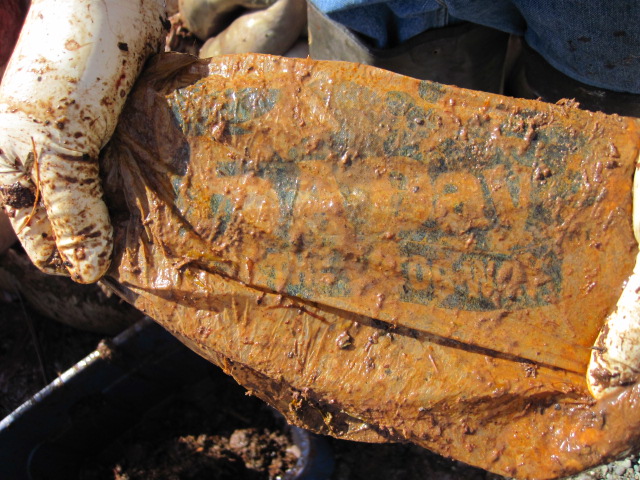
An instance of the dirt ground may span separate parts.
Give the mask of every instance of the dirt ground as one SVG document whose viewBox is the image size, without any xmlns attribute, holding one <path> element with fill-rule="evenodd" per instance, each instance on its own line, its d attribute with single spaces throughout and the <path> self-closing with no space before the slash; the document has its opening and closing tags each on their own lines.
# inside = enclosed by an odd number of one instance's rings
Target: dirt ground
<svg viewBox="0 0 640 480">
<path fill-rule="evenodd" d="M 152 480 L 170 478 L 198 478 L 233 479 L 244 478 L 253 480 L 282 477 L 288 469 L 294 467 L 300 452 L 284 427 L 284 422 L 278 420 L 267 406 L 254 397 L 249 397 L 218 369 L 213 370 L 209 378 L 167 400 L 150 411 L 142 421 L 104 451 L 87 461 L 78 477 L 82 480 L 95 480 L 111 478 L 115 480 Z"/>
</svg>

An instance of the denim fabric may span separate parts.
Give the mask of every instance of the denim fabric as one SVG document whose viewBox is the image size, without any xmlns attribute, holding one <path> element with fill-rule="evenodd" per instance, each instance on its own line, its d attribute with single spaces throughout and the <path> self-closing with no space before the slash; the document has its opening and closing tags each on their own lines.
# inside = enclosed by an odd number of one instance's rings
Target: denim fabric
<svg viewBox="0 0 640 480">
<path fill-rule="evenodd" d="M 592 86 L 618 91 L 640 94 L 640 0 L 418 0 L 310 0 L 331 18 L 349 28 L 370 38 L 376 47 L 383 48 L 394 46 L 423 31 L 464 21 L 468 21 L 524 36 L 526 42 L 556 68 L 570 77 Z"/>
<path fill-rule="evenodd" d="M 449 16 L 447 9 L 441 6 L 437 0 L 424 0 L 419 2 L 403 0 L 395 0 L 387 2 L 379 0 L 311 0 L 315 5 L 332 19 L 359 33 L 369 37 L 377 48 L 384 48 L 397 45 L 418 34 L 430 29 L 446 26 L 461 21 Z"/>
</svg>

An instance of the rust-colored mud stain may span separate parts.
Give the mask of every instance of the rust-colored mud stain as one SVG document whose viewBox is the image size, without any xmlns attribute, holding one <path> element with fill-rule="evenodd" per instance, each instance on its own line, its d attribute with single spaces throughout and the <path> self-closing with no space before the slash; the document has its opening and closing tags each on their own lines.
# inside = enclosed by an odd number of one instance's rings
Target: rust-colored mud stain
<svg viewBox="0 0 640 480">
<path fill-rule="evenodd" d="M 491 105 L 489 96 L 445 90 L 405 78 L 389 83 L 382 74 L 346 65 L 329 73 L 299 63 L 298 72 L 271 72 L 268 85 L 256 70 L 213 76 L 167 96 L 174 121 L 188 140 L 192 157 L 209 160 L 190 163 L 188 176 L 174 175 L 175 203 L 185 221 L 194 226 L 201 237 L 210 239 L 210 250 L 226 261 L 216 269 L 249 285 L 313 301 L 546 364 L 582 372 L 602 319 L 611 309 L 633 265 L 635 248 L 630 226 L 632 162 L 612 158 L 609 145 L 629 143 L 622 132 L 617 139 L 602 131 L 606 123 L 572 110 L 536 109 L 526 104 Z M 179 254 L 196 260 L 198 253 L 183 249 Z M 615 168 L 604 167 L 615 159 Z"/>
<path fill-rule="evenodd" d="M 135 92 L 103 162 L 109 198 L 116 218 L 117 254 L 113 274 L 126 296 L 200 353 L 219 364 L 296 423 L 335 436 L 373 441 L 408 440 L 484 468 L 512 476 L 548 477 L 578 470 L 617 452 L 637 436 L 637 426 L 630 425 L 623 441 L 616 427 L 622 407 L 594 405 L 588 396 L 583 379 L 591 345 L 633 268 L 637 248 L 631 228 L 631 188 L 639 142 L 634 120 L 589 113 L 572 108 L 478 93 L 419 81 L 364 66 L 248 55 L 200 62 L 175 56 L 159 57 Z"/>
</svg>

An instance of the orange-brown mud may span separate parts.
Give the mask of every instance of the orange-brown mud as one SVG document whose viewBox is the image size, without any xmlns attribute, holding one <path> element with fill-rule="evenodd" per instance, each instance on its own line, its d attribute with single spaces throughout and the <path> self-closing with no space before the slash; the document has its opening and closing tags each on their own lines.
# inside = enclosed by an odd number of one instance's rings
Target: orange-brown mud
<svg viewBox="0 0 640 480">
<path fill-rule="evenodd" d="M 633 268 L 637 249 L 631 227 L 631 188 L 640 137 L 634 120 L 443 86 L 352 64 L 246 55 L 199 61 L 182 55 L 157 56 L 133 93 L 117 131 L 103 158 L 107 198 L 116 222 L 116 255 L 111 273 L 114 288 L 198 352 L 218 364 L 251 391 L 279 409 L 292 423 L 337 437 L 375 442 L 411 441 L 442 454 L 507 476 L 547 478 L 575 472 L 619 454 L 639 441 L 638 387 L 596 404 L 587 393 L 584 377 L 591 346 Z"/>
</svg>

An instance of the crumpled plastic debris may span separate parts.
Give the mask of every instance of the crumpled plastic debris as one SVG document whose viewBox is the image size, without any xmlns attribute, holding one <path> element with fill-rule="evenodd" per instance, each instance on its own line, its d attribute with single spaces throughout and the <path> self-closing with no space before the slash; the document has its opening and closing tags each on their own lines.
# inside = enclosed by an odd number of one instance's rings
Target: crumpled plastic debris
<svg viewBox="0 0 640 480">
<path fill-rule="evenodd" d="M 105 196 L 114 224 L 115 254 L 108 282 L 119 294 L 279 411 L 294 425 L 341 438 L 375 442 L 410 441 L 442 454 L 497 473 L 522 478 L 548 478 L 571 474 L 638 446 L 640 430 L 640 387 L 634 386 L 596 402 L 588 393 L 585 377 L 591 347 L 633 269 L 637 251 L 631 223 L 632 181 L 639 146 L 637 124 L 632 119 L 585 112 L 571 106 L 513 99 L 416 80 L 367 66 L 247 54 L 202 60 L 176 53 L 154 57 L 131 95 L 112 140 L 101 156 Z"/>
</svg>

